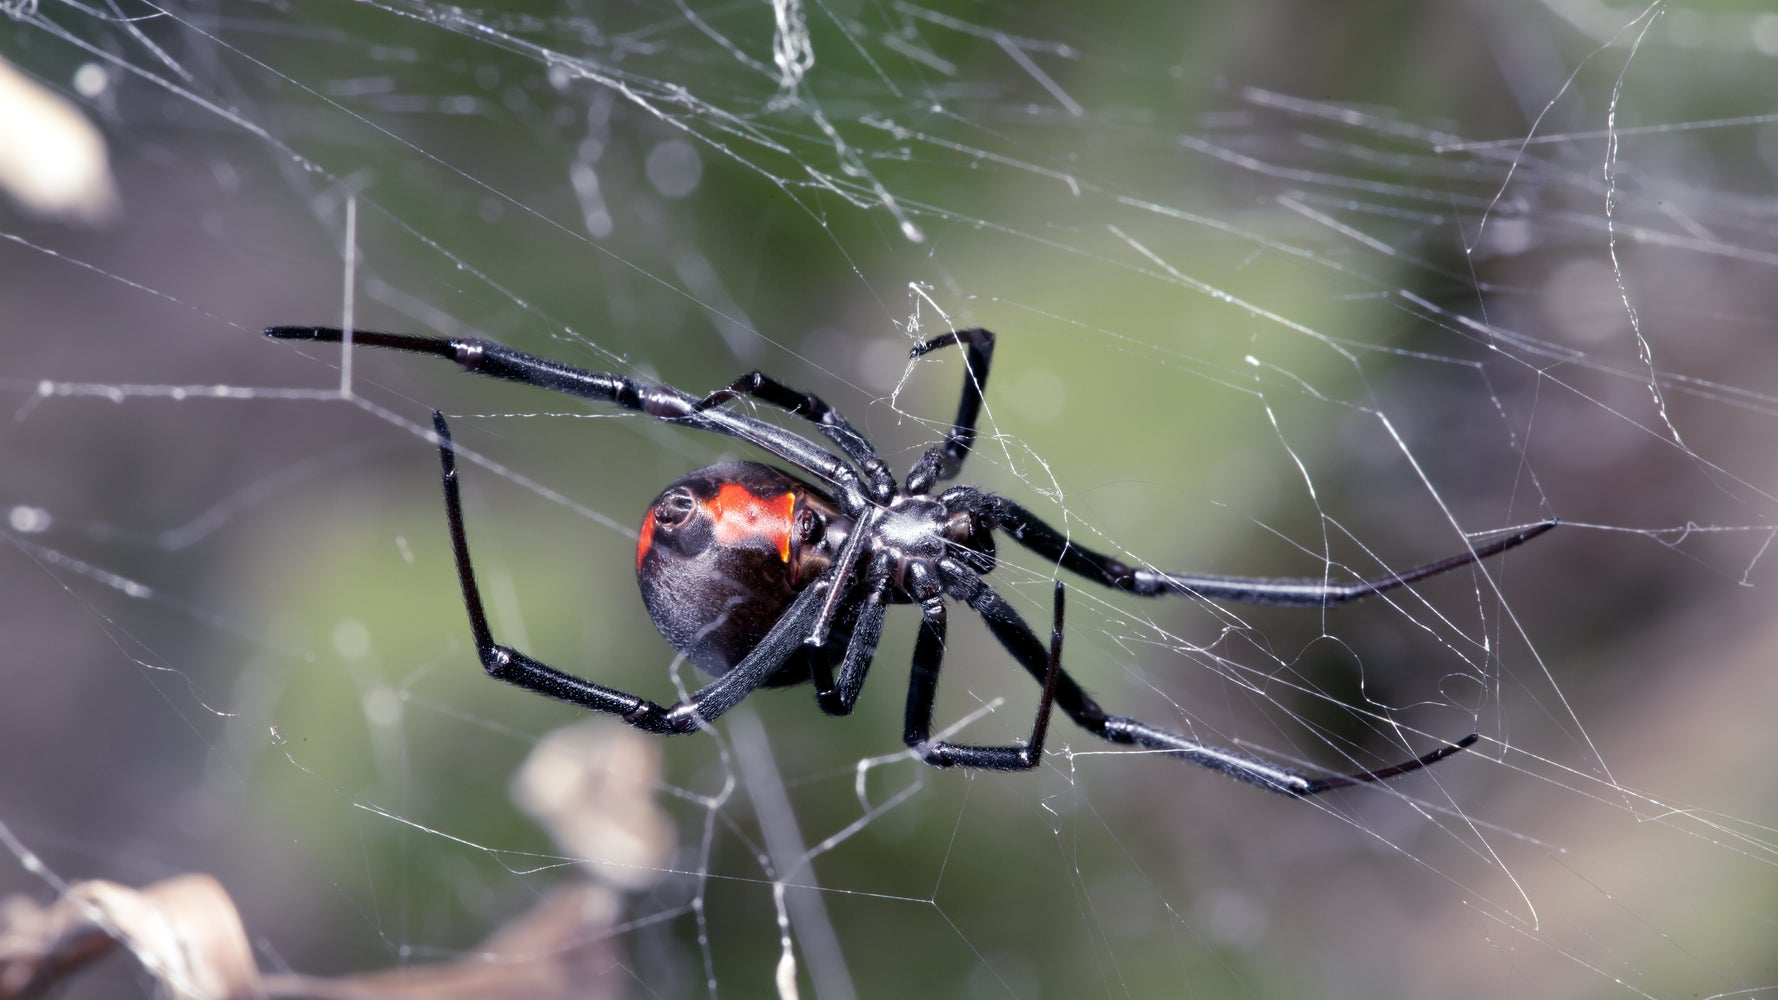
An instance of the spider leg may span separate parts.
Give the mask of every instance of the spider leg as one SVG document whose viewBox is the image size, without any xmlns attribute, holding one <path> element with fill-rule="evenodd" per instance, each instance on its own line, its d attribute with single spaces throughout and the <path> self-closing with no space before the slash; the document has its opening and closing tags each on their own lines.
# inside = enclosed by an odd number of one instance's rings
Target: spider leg
<svg viewBox="0 0 1778 1000">
<path fill-rule="evenodd" d="M 904 489 L 909 495 L 922 495 L 937 481 L 953 478 L 959 473 L 977 435 L 976 428 L 996 338 L 990 330 L 974 328 L 946 333 L 917 345 L 910 352 L 910 359 L 918 358 L 932 351 L 951 345 L 961 345 L 966 348 L 964 385 L 956 419 L 942 444 L 926 451 L 909 472 Z"/>
<path fill-rule="evenodd" d="M 495 641 L 479 593 L 470 558 L 460 500 L 454 445 L 443 414 L 434 410 L 434 428 L 439 442 L 444 500 L 458 575 L 477 653 L 487 673 L 498 680 L 591 710 L 611 715 L 643 731 L 659 734 L 678 734 L 696 731 L 734 706 L 769 677 L 790 656 L 801 648 L 807 629 L 818 612 L 827 581 L 817 581 L 799 595 L 753 651 L 722 676 L 680 702 L 667 706 L 569 674 Z"/>
<path fill-rule="evenodd" d="M 586 371 L 521 352 L 490 341 L 470 338 L 446 338 L 372 331 L 352 331 L 352 343 L 438 357 L 455 362 L 466 371 L 615 405 L 668 421 L 737 438 L 750 443 L 839 488 L 842 507 L 854 518 L 868 503 L 868 491 L 857 472 L 833 454 L 804 437 L 756 418 L 719 408 L 700 409 L 700 398 L 669 386 L 638 381 L 621 375 Z M 330 343 L 341 343 L 344 333 L 338 328 L 295 326 L 266 327 L 264 335 L 272 339 Z"/>
<path fill-rule="evenodd" d="M 1156 596 L 1173 593 L 1247 604 L 1323 608 L 1358 600 L 1466 566 L 1518 546 L 1557 526 L 1557 520 L 1543 521 L 1467 551 L 1392 575 L 1345 584 L 1319 579 L 1270 579 L 1175 573 L 1134 568 L 1117 559 L 1076 544 L 1014 501 L 965 486 L 946 491 L 943 502 L 979 513 L 1015 541 L 1071 571 L 1099 583 L 1140 596 Z"/>
<path fill-rule="evenodd" d="M 888 556 L 882 552 L 867 570 L 862 583 L 864 594 L 850 634 L 836 684 L 828 663 L 818 651 L 813 651 L 814 681 L 817 704 L 827 715 L 847 716 L 852 713 L 878 645 L 885 617 L 890 586 Z"/>
<path fill-rule="evenodd" d="M 860 511 L 851 533 L 835 562 L 824 575 L 829 584 L 829 592 L 820 609 L 805 641 L 808 645 L 820 647 L 826 644 L 832 625 L 841 612 L 840 605 L 850 590 L 853 573 L 862 551 L 882 508 L 868 507 Z"/>
<path fill-rule="evenodd" d="M 1053 695 L 1055 704 L 1084 729 L 1108 741 L 1160 751 L 1236 779 L 1287 796 L 1306 797 L 1342 787 L 1384 780 L 1422 769 L 1473 744 L 1479 738 L 1475 734 L 1408 761 L 1373 771 L 1317 777 L 1241 752 L 1200 741 L 1123 716 L 1109 714 L 1081 688 L 1058 663 L 1059 636 L 1053 636 L 1050 653 L 1012 607 L 972 571 L 955 560 L 945 559 L 939 563 L 940 572 L 949 582 L 948 590 L 979 614 L 1006 650 Z"/>
<path fill-rule="evenodd" d="M 816 395 L 789 387 L 756 369 L 738 378 L 726 388 L 713 392 L 697 402 L 692 412 L 700 413 L 742 396 L 751 396 L 816 424 L 823 434 L 836 443 L 865 474 L 869 481 L 873 501 L 886 504 L 894 490 L 894 481 L 887 464 L 869 442 L 851 426 L 844 416 Z"/>
<path fill-rule="evenodd" d="M 1055 590 L 1052 636 L 1046 664 L 1040 675 L 1044 686 L 1029 740 L 1023 745 L 985 746 L 931 740 L 931 723 L 946 634 L 946 612 L 943 597 L 933 597 L 921 602 L 923 617 L 914 652 L 906 712 L 904 741 L 928 763 L 940 767 L 958 766 L 1005 771 L 1031 770 L 1041 762 L 1043 745 L 1061 677 L 1064 589 L 1058 580 Z"/>
</svg>

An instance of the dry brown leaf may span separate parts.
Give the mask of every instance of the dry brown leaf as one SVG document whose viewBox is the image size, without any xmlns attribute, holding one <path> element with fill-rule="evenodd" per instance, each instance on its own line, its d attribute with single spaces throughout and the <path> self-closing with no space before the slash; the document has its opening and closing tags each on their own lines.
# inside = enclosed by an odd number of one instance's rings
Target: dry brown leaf
<svg viewBox="0 0 1778 1000">
<path fill-rule="evenodd" d="M 98 880 L 74 884 L 58 901 L 44 907 L 18 897 L 5 901 L 0 929 L 0 998 L 31 997 L 122 943 L 159 983 L 165 995 L 185 1000 L 233 1000 L 260 997 L 257 971 L 237 910 L 222 886 L 208 875 L 190 873 L 138 889 Z"/>
</svg>

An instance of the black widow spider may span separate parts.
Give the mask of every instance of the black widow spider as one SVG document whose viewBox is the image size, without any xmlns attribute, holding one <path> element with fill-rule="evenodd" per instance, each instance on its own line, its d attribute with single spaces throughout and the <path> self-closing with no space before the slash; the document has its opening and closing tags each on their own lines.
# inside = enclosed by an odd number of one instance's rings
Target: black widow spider
<svg viewBox="0 0 1778 1000">
<path fill-rule="evenodd" d="M 1300 797 L 1417 771 L 1476 742 L 1476 734 L 1380 771 L 1318 777 L 1104 711 L 1061 667 L 1064 586 L 1057 580 L 1049 648 L 981 577 L 995 567 L 995 530 L 1057 565 L 1106 586 L 1141 596 L 1175 594 L 1242 603 L 1324 608 L 1401 587 L 1518 546 L 1556 525 L 1545 521 L 1469 551 L 1392 576 L 1346 584 L 1309 579 L 1257 579 L 1172 573 L 1139 568 L 1079 546 L 1010 499 L 961 484 L 929 497 L 933 484 L 956 476 L 971 449 L 994 343 L 991 331 L 971 329 L 946 333 L 913 347 L 910 358 L 956 344 L 966 350 L 967 372 L 956 420 L 942 443 L 925 451 L 899 486 L 876 449 L 827 403 L 754 370 L 706 397 L 616 374 L 585 371 L 483 341 L 355 330 L 352 343 L 437 356 L 472 372 L 617 405 L 683 426 L 734 436 L 778 457 L 810 479 L 754 462 L 728 462 L 698 470 L 669 485 L 650 505 L 641 527 L 636 568 L 644 601 L 660 633 L 685 657 L 717 679 L 669 707 L 555 669 L 494 639 L 479 595 L 462 518 L 454 448 L 445 418 L 434 410 L 447 516 L 457 570 L 479 659 L 491 677 L 613 717 L 650 733 L 677 734 L 700 730 L 756 689 L 812 682 L 821 710 L 838 717 L 851 714 L 876 650 L 889 603 L 913 603 L 922 608 L 905 714 L 905 742 L 929 764 L 1016 771 L 1038 766 L 1052 705 L 1103 740 L 1160 751 L 1274 792 Z M 946 633 L 946 596 L 965 602 L 1017 662 L 1044 686 L 1030 736 L 1023 745 L 967 745 L 931 739 L 931 722 Z M 792 431 L 723 407 L 740 397 L 750 397 L 812 422 L 845 458 Z M 334 328 L 279 326 L 264 330 L 273 339 L 337 343 L 345 336 Z"/>
</svg>

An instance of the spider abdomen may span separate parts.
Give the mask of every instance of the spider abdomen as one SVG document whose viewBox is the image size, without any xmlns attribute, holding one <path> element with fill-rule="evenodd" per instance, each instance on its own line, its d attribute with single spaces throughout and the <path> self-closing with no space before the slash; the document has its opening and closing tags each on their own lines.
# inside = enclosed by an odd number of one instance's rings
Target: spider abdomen
<svg viewBox="0 0 1778 1000">
<path fill-rule="evenodd" d="M 832 501 L 809 485 L 775 468 L 752 462 L 730 462 L 703 468 L 670 484 L 650 506 L 641 526 L 636 566 L 643 601 L 659 632 L 695 665 L 713 675 L 724 674 L 756 647 L 796 596 L 830 565 L 835 537 L 843 537 L 844 522 Z"/>
</svg>

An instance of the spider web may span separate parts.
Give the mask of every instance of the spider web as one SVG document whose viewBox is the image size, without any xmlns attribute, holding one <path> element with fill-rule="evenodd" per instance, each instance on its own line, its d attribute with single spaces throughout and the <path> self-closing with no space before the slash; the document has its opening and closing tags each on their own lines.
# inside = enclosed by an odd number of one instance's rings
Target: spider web
<svg viewBox="0 0 1778 1000">
<path fill-rule="evenodd" d="M 1770 932 L 1778 913 L 1770 577 L 1778 371 L 1772 360 L 1775 16 L 1758 8 L 1567 3 L 1178 10 L 1174 7 L 780 3 L 460 8 L 432 3 L 159 6 L 14 3 L 0 53 L 54 115 L 10 146 L 79 179 L 81 117 L 110 145 L 80 197 L 35 199 L 4 147 L 5 435 L 0 812 L 7 890 L 50 902 L 88 877 L 141 886 L 186 871 L 214 874 L 242 914 L 259 968 L 319 974 L 479 963 L 512 990 L 520 967 L 484 941 L 566 884 L 597 879 L 615 894 L 529 965 L 599 944 L 578 996 L 1778 995 Z M 267 344 L 257 329 L 296 322 L 488 337 L 564 362 L 708 391 L 755 367 L 835 403 L 902 470 L 947 427 L 964 370 L 959 356 L 906 360 L 912 343 L 954 326 L 1000 333 L 978 444 L 962 478 L 1017 498 L 1081 542 L 1163 569 L 1345 581 L 1406 568 L 1552 516 L 1562 528 L 1483 566 L 1326 614 L 1129 598 L 1069 579 L 1068 666 L 1109 710 L 1317 772 L 1385 766 L 1476 730 L 1476 748 L 1401 782 L 1293 803 L 1160 756 L 1120 752 L 1057 718 L 1044 767 L 1022 777 L 930 771 L 898 739 L 914 616 L 896 608 L 855 718 L 826 719 L 802 690 L 757 693 L 709 736 L 641 743 L 556 742 L 580 714 L 480 677 L 452 577 L 425 411 L 442 407 L 464 447 L 467 518 L 497 635 L 553 664 L 661 700 L 700 683 L 649 627 L 631 580 L 636 521 L 662 483 L 738 451 L 736 443 L 457 373 L 428 359 Z M 937 718 L 964 740 L 1007 743 L 1027 733 L 1037 692 L 963 609 L 955 610 Z M 1056 569 L 1006 543 L 992 582 L 1041 632 Z M 571 795 L 508 789 L 536 754 L 605 775 Z M 76 981 L 68 996 L 150 988 L 123 963 Z M 617 839 L 574 839 L 556 810 L 583 809 L 632 831 Z"/>
</svg>

